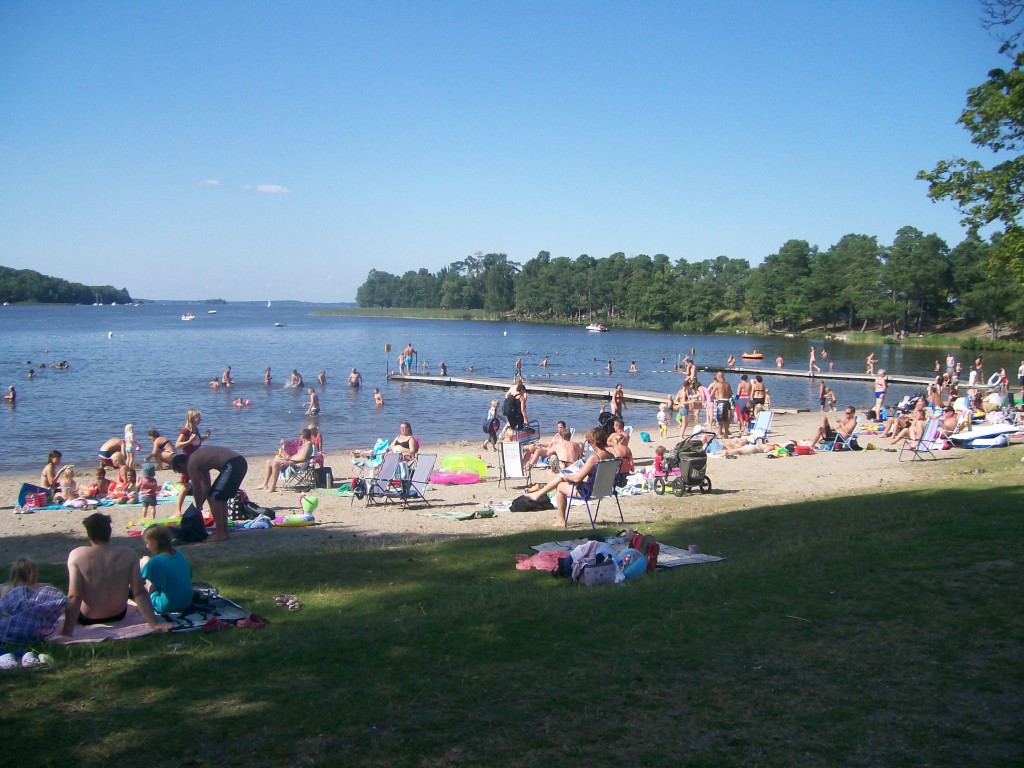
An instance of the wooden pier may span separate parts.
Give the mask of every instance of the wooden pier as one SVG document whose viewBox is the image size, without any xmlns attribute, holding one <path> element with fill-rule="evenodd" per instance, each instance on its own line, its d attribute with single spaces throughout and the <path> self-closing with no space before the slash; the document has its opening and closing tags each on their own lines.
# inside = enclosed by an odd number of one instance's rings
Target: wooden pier
<svg viewBox="0 0 1024 768">
<path fill-rule="evenodd" d="M 484 389 L 505 393 L 511 385 L 507 379 L 460 376 L 438 376 L 419 374 L 403 374 L 389 373 L 388 380 L 396 382 L 404 382 Z M 540 394 L 564 397 L 609 400 L 614 388 L 585 386 L 577 385 L 572 386 L 544 381 L 548 377 L 536 377 L 524 378 L 529 394 Z M 631 391 L 624 392 L 624 400 L 631 403 L 658 404 L 665 401 L 665 393 Z"/>
<path fill-rule="evenodd" d="M 569 383 L 569 379 L 596 376 L 613 379 L 603 372 L 563 373 L 535 373 L 523 378 L 529 393 L 566 397 L 605 400 L 610 399 L 614 388 Z M 697 369 L 707 375 L 701 383 L 707 386 L 714 372 L 722 370 L 729 378 L 734 390 L 738 376 L 745 373 L 752 379 L 754 375 L 760 375 L 766 380 L 772 377 L 811 378 L 832 381 L 850 381 L 873 382 L 875 375 L 834 371 L 823 371 L 810 377 L 806 370 L 735 366 L 726 368 L 714 367 L 701 367 Z M 504 393 L 511 387 L 507 379 L 464 376 L 438 376 L 427 374 L 399 374 L 391 372 L 387 377 L 391 381 L 484 389 Z M 665 394 L 670 391 L 674 394 L 682 382 L 682 370 L 667 369 L 649 371 L 678 377 L 662 392 L 648 392 L 631 389 L 624 391 L 625 402 L 656 405 L 665 401 Z M 927 377 L 886 374 L 889 383 L 926 387 L 933 380 Z M 616 383 L 623 378 L 614 378 Z"/>
<path fill-rule="evenodd" d="M 755 375 L 760 375 L 766 379 L 772 376 L 790 378 L 808 378 L 838 381 L 851 381 L 874 382 L 875 374 L 858 373 L 823 370 L 812 375 L 806 370 L 775 368 L 735 366 L 726 367 L 698 366 L 699 371 L 712 374 L 720 370 L 729 375 L 747 374 L 751 378 Z M 890 384 L 900 384 L 925 387 L 933 381 L 935 377 L 899 375 L 886 373 L 886 378 Z"/>
</svg>

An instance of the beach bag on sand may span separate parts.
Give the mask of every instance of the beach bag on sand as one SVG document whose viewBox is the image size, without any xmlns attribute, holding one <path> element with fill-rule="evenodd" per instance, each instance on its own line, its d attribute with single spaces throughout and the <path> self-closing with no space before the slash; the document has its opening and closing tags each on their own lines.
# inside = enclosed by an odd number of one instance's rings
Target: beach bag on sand
<svg viewBox="0 0 1024 768">
<path fill-rule="evenodd" d="M 555 509 L 548 496 L 543 496 L 538 500 L 532 500 L 525 495 L 521 495 L 512 501 L 509 511 L 516 512 L 537 511 Z"/>
<path fill-rule="evenodd" d="M 179 526 L 169 526 L 175 543 L 196 543 L 204 541 L 208 535 L 202 515 L 196 509 L 191 503 L 188 508 L 183 514 Z"/>
<path fill-rule="evenodd" d="M 29 508 L 40 508 L 48 504 L 48 494 L 43 492 L 26 494 L 25 498 L 24 507 Z"/>
</svg>

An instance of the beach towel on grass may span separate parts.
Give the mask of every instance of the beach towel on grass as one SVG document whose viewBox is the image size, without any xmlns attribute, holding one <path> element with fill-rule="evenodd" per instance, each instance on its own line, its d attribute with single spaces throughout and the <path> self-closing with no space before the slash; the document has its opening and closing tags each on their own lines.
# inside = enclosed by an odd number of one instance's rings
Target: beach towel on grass
<svg viewBox="0 0 1024 768">
<path fill-rule="evenodd" d="M 76 627 L 72 637 L 65 637 L 60 634 L 63 626 L 63 617 L 59 622 L 54 634 L 46 639 L 50 642 L 64 645 L 71 644 L 100 642 L 104 640 L 121 640 L 144 636 L 153 632 L 139 612 L 134 602 L 129 600 L 125 617 L 121 621 L 110 624 L 100 624 Z M 186 612 L 166 614 L 162 617 L 173 624 L 171 632 L 187 632 L 199 630 L 212 616 L 232 623 L 248 616 L 250 613 L 231 601 L 218 595 L 207 600 L 194 602 Z"/>
<path fill-rule="evenodd" d="M 670 545 L 659 543 L 658 568 L 671 568 L 686 565 L 702 564 L 723 561 L 724 557 L 698 553 L 690 554 L 688 550 L 681 549 Z M 540 552 L 571 552 L 576 546 L 587 543 L 588 539 L 579 539 L 572 541 L 554 541 L 532 546 L 531 549 Z M 613 550 L 617 552 L 627 548 L 626 544 L 612 545 Z"/>
</svg>

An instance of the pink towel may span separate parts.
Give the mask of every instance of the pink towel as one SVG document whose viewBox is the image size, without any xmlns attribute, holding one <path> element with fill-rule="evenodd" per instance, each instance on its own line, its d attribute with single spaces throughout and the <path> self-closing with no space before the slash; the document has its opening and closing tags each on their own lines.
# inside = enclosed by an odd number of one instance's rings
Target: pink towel
<svg viewBox="0 0 1024 768">
<path fill-rule="evenodd" d="M 534 568 L 538 570 L 553 572 L 558 569 L 558 558 L 567 556 L 569 552 L 563 551 L 543 551 L 528 557 L 524 555 L 516 555 L 517 560 L 516 565 L 516 570 L 528 570 Z"/>
<path fill-rule="evenodd" d="M 105 640 L 119 640 L 128 639 L 145 635 L 153 631 L 138 611 L 134 603 L 129 600 L 126 616 L 118 622 L 111 624 L 100 624 L 76 627 L 72 637 L 67 637 L 61 634 L 63 626 L 63 617 L 57 624 L 54 634 L 47 638 L 48 642 L 65 645 L 70 644 L 98 642 Z"/>
</svg>

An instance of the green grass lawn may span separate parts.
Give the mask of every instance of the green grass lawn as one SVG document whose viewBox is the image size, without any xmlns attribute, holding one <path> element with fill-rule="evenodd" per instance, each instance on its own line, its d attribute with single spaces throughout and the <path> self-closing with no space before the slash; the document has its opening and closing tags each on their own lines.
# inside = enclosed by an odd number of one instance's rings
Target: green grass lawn
<svg viewBox="0 0 1024 768">
<path fill-rule="evenodd" d="M 115 765 L 652 766 L 1016 766 L 1024 762 L 1024 685 L 1022 596 L 1024 592 L 1024 497 L 1018 451 L 979 451 L 956 463 L 957 471 L 987 464 L 984 475 L 956 475 L 936 487 L 750 509 L 653 528 L 661 541 L 725 556 L 725 562 L 667 570 L 621 585 L 586 589 L 538 572 L 516 572 L 513 554 L 558 536 L 549 529 L 505 537 L 329 551 L 205 565 L 197 575 L 273 622 L 266 630 L 155 636 L 117 643 L 57 648 L 55 668 L 0 673 L 4 711 L 0 737 L 12 765 Z M 294 614 L 273 606 L 273 593 L 297 593 L 305 609 Z M 62 571 L 43 574 L 63 585 Z"/>
</svg>

